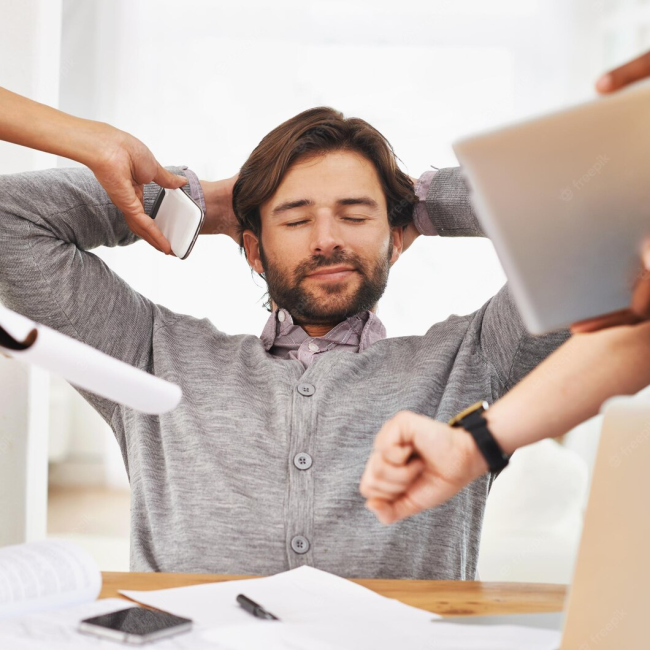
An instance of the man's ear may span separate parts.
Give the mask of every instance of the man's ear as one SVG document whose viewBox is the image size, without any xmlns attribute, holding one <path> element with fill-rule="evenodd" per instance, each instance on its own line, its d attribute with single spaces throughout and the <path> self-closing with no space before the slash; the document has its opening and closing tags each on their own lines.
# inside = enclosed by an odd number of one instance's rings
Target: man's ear
<svg viewBox="0 0 650 650">
<path fill-rule="evenodd" d="M 398 226 L 391 228 L 391 235 L 393 239 L 393 249 L 390 261 L 391 266 L 398 260 L 402 252 L 403 246 L 403 234 L 404 232 L 402 227 Z"/>
<path fill-rule="evenodd" d="M 261 275 L 264 271 L 263 265 L 261 260 L 259 242 L 258 237 L 250 230 L 245 230 L 242 234 L 244 248 L 246 253 L 247 260 L 252 269 L 256 272 Z"/>
</svg>

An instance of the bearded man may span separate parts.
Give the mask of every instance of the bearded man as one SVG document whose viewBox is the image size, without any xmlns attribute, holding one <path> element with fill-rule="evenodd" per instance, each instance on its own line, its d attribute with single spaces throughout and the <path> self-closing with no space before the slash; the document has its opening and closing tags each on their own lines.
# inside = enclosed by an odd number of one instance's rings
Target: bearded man
<svg viewBox="0 0 650 650">
<path fill-rule="evenodd" d="M 481 236 L 459 169 L 427 171 L 415 182 L 400 170 L 389 142 L 369 124 L 329 108 L 316 108 L 297 115 L 266 135 L 233 180 L 201 183 L 188 168 L 173 168 L 189 180 L 183 189 L 207 209 L 202 234 L 227 234 L 243 247 L 250 267 L 267 281 L 270 316 L 261 336 L 223 334 L 207 319 L 178 314 L 139 295 L 89 250 L 99 246 L 131 245 L 138 239 L 90 171 L 73 168 L 0 177 L 0 298 L 8 307 L 182 387 L 184 398 L 175 412 L 151 417 L 87 393 L 82 393 L 116 433 L 131 484 L 131 569 L 137 571 L 272 574 L 307 564 L 345 577 L 437 579 L 475 579 L 483 509 L 494 476 L 482 476 L 440 507 L 387 527 L 365 508 L 358 484 L 378 430 L 397 412 L 405 409 L 444 421 L 478 400 L 496 401 L 565 339 L 565 333 L 535 338 L 527 334 L 506 286 L 477 312 L 434 324 L 425 335 L 388 338 L 376 310 L 393 265 L 418 236 Z M 411 463 L 391 477 L 408 485 L 419 464 Z M 150 212 L 159 187 L 151 184 L 144 187 L 144 208 Z M 427 300 L 440 278 L 422 278 L 421 299 Z"/>
</svg>

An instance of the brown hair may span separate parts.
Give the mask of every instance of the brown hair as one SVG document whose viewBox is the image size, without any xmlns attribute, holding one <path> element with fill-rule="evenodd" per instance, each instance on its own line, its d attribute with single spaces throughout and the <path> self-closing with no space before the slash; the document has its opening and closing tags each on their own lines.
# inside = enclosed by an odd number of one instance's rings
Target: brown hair
<svg viewBox="0 0 650 650">
<path fill-rule="evenodd" d="M 411 179 L 398 167 L 393 148 L 383 135 L 368 123 L 359 118 L 345 118 L 342 113 L 328 107 L 319 107 L 307 110 L 284 122 L 265 136 L 251 154 L 241 169 L 233 190 L 233 208 L 239 222 L 240 242 L 243 231 L 249 229 L 257 236 L 261 237 L 261 221 L 260 206 L 274 194 L 290 167 L 298 161 L 327 152 L 341 150 L 358 152 L 373 163 L 377 171 L 387 202 L 389 226 L 406 226 L 412 221 L 414 206 L 417 200 Z"/>
</svg>

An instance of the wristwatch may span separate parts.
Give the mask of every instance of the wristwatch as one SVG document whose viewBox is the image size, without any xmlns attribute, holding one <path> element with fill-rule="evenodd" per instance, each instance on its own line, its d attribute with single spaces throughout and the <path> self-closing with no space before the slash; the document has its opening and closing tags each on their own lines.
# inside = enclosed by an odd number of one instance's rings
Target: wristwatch
<svg viewBox="0 0 650 650">
<path fill-rule="evenodd" d="M 505 454 L 488 428 L 486 419 L 483 417 L 483 413 L 488 409 L 488 403 L 485 401 L 479 401 L 461 412 L 450 420 L 448 424 L 453 427 L 461 427 L 468 431 L 473 438 L 479 450 L 485 459 L 491 472 L 497 473 L 504 469 L 509 463 L 509 457 Z"/>
</svg>

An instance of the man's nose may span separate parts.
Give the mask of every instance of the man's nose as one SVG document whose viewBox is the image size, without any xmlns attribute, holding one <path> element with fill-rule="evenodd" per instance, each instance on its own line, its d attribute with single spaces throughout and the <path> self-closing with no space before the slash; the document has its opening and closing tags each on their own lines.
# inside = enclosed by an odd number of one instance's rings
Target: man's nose
<svg viewBox="0 0 650 650">
<path fill-rule="evenodd" d="M 325 256 L 344 248 L 339 226 L 332 215 L 320 214 L 315 220 L 315 226 L 312 232 L 311 253 Z"/>
</svg>

